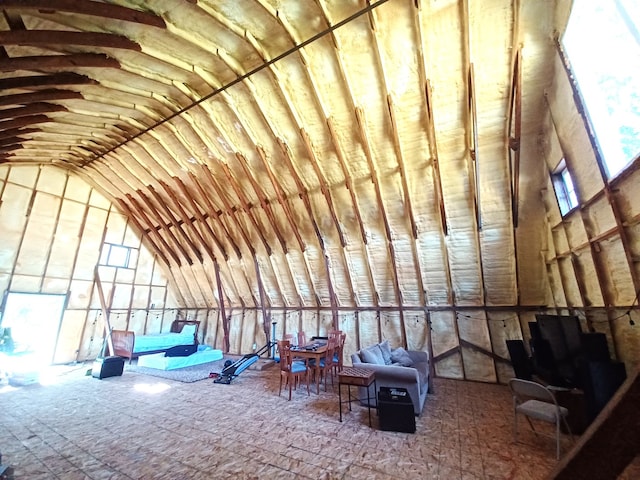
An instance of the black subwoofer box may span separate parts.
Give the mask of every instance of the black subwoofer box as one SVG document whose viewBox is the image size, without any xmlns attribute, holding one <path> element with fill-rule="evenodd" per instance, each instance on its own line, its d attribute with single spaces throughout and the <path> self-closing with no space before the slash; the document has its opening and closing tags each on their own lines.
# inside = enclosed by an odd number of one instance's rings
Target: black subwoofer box
<svg viewBox="0 0 640 480">
<path fill-rule="evenodd" d="M 92 369 L 92 377 L 100 379 L 115 376 L 121 376 L 124 368 L 124 358 L 117 356 L 108 356 L 106 357 L 99 357 L 95 359 Z"/>
<path fill-rule="evenodd" d="M 403 388 L 381 387 L 378 393 L 378 409 L 379 421 L 381 430 L 411 433 L 415 433 L 416 427 L 413 404 L 407 390 Z"/>
</svg>

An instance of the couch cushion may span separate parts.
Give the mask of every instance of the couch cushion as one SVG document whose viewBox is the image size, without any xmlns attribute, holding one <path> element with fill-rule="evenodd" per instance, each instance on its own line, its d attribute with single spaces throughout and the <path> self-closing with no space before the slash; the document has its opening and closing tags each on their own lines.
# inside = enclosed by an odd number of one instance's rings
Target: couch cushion
<svg viewBox="0 0 640 480">
<path fill-rule="evenodd" d="M 361 350 L 361 358 L 364 363 L 369 363 L 373 364 L 384 365 L 385 363 L 383 355 L 379 345 L 377 344 L 370 347 Z"/>
<path fill-rule="evenodd" d="M 399 347 L 391 351 L 391 358 L 392 362 L 397 363 L 403 366 L 409 367 L 413 366 L 414 362 L 413 361 L 406 350 L 401 347 Z"/>
<path fill-rule="evenodd" d="M 389 365 L 393 364 L 392 363 L 391 354 L 391 348 L 388 340 L 384 340 L 386 341 L 380 343 L 379 346 L 384 360 L 384 364 Z"/>
</svg>

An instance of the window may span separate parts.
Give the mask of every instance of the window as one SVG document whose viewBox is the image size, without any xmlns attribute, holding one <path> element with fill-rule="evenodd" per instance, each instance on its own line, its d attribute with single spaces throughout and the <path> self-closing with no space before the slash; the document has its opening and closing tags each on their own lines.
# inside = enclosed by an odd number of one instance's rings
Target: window
<svg viewBox="0 0 640 480">
<path fill-rule="evenodd" d="M 640 3 L 636 0 L 574 0 L 570 17 L 562 41 L 587 112 L 588 117 L 595 134 L 609 178 L 614 177 L 640 155 L 640 73 Z"/>
<path fill-rule="evenodd" d="M 572 180 L 564 159 L 562 159 L 558 166 L 551 176 L 554 188 L 561 214 L 564 216 L 574 208 L 578 206 L 578 201 Z"/>
<path fill-rule="evenodd" d="M 128 268 L 129 265 L 131 249 L 127 247 L 116 245 L 108 245 L 108 254 L 106 263 L 108 266 Z"/>
</svg>

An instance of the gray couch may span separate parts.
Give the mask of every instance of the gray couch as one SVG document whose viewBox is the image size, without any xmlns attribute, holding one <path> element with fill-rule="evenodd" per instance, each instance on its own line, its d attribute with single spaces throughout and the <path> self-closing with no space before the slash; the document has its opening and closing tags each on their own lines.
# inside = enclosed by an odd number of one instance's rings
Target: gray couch
<svg viewBox="0 0 640 480">
<path fill-rule="evenodd" d="M 391 350 L 387 341 L 362 349 L 351 355 L 351 359 L 354 367 L 363 366 L 375 370 L 376 374 L 376 385 L 378 389 L 382 386 L 387 387 L 403 388 L 407 389 L 413 403 L 415 416 L 420 415 L 423 409 L 427 394 L 430 389 L 429 368 L 429 356 L 427 352 L 400 349 Z M 361 403 L 366 404 L 367 400 L 367 387 L 359 387 L 358 393 Z M 373 401 L 372 406 L 377 405 L 377 396 L 373 385 L 371 385 L 369 395 Z"/>
</svg>

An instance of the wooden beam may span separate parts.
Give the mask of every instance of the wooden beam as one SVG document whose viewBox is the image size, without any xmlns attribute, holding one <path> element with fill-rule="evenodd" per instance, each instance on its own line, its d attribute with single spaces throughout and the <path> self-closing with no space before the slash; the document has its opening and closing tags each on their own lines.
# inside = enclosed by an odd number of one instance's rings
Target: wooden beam
<svg viewBox="0 0 640 480">
<path fill-rule="evenodd" d="M 254 177 L 253 173 L 249 167 L 248 162 L 245 156 L 238 152 L 235 155 L 243 171 L 244 177 L 251 183 L 252 187 L 265 214 L 285 254 L 288 252 L 287 248 L 286 241 L 277 223 L 276 216 L 273 211 L 266 195 L 263 189 Z M 267 161 L 264 158 L 265 154 L 261 147 L 255 146 L 255 147 L 263 161 Z M 224 169 L 230 172 L 229 167 L 223 164 Z"/>
<path fill-rule="evenodd" d="M 40 102 L 34 103 L 24 106 L 0 110 L 0 120 L 9 119 L 30 115 L 57 112 L 64 112 L 68 111 L 66 107 L 62 105 Z"/>
<path fill-rule="evenodd" d="M 469 149 L 471 164 L 470 169 L 470 184 L 473 196 L 473 203 L 476 220 L 476 229 L 482 230 L 482 220 L 480 196 L 481 195 L 480 186 L 479 170 L 478 166 L 479 160 L 478 133 L 478 126 L 476 102 L 474 65 L 470 62 L 468 70 L 468 110 L 470 126 L 469 139 Z"/>
<path fill-rule="evenodd" d="M 265 236 L 265 233 L 251 210 L 251 204 L 238 183 L 228 166 L 222 162 L 221 167 L 229 183 L 239 200 L 241 208 L 245 213 L 249 219 L 262 242 L 269 257 L 272 253 L 272 249 Z"/>
<path fill-rule="evenodd" d="M 326 121 L 339 163 L 345 179 L 345 186 L 350 195 L 353 211 L 357 219 L 364 252 L 368 256 L 367 246 L 368 240 L 367 234 L 358 201 L 353 184 L 351 175 L 348 168 L 348 164 L 341 146 L 332 118 L 330 116 Z M 371 263 L 365 262 L 369 280 L 372 291 L 376 292 L 376 287 L 374 277 L 371 268 Z M 358 305 L 357 293 L 354 290 L 354 294 L 356 301 L 356 305 Z M 374 298 L 377 302 L 377 295 L 374 295 Z M 347 264 L 346 268 L 349 268 Z"/>
<path fill-rule="evenodd" d="M 216 260 L 216 256 L 207 241 L 203 237 L 192 219 L 187 213 L 182 205 L 183 204 L 172 189 L 164 182 L 160 180 L 160 184 L 172 201 L 183 223 L 189 225 L 191 230 L 194 234 L 198 242 L 202 244 L 203 247 L 213 262 Z M 198 250 L 199 257 L 202 263 L 202 256 Z"/>
<path fill-rule="evenodd" d="M 0 131 L 0 140 L 15 137 L 19 135 L 27 135 L 43 131 L 39 128 L 14 128 L 16 129 L 11 129 L 3 131 Z"/>
<path fill-rule="evenodd" d="M 15 130 L 27 126 L 36 124 L 45 123 L 52 121 L 47 115 L 28 115 L 9 120 L 0 121 L 0 131 Z"/>
<path fill-rule="evenodd" d="M 640 412 L 637 407 L 640 403 L 640 379 L 638 366 L 626 381 L 619 389 L 573 447 L 556 465 L 553 471 L 548 475 L 547 480 L 570 480 L 583 479 L 614 480 L 620 477 L 626 468 L 637 456 L 640 443 Z"/>
<path fill-rule="evenodd" d="M 216 284 L 218 293 L 221 318 L 221 322 L 223 327 L 223 351 L 228 353 L 230 346 L 230 340 L 229 336 L 230 328 L 230 322 L 226 315 L 223 290 L 219 266 L 217 262 L 214 262 L 214 271 L 216 280 Z"/>
<path fill-rule="evenodd" d="M 193 261 L 180 241 L 172 230 L 170 224 L 168 225 L 156 207 L 151 200 L 142 190 L 138 190 L 137 193 L 155 219 L 156 219 L 158 232 L 165 232 L 170 239 L 190 265 L 193 265 Z M 133 199 L 132 195 L 130 199 Z M 150 225 L 154 225 L 151 222 Z"/>
<path fill-rule="evenodd" d="M 120 63 L 115 59 L 104 54 L 94 53 L 78 53 L 77 54 L 34 56 L 0 58 L 0 72 L 14 72 L 20 70 L 31 70 L 35 71 L 50 70 L 65 70 L 73 68 L 89 67 L 96 68 L 120 68 Z"/>
<path fill-rule="evenodd" d="M 159 256 L 168 268 L 171 268 L 171 264 L 160 247 L 155 242 L 150 236 L 150 232 L 157 232 L 155 229 L 147 230 L 141 224 L 137 216 L 129 206 L 122 198 L 116 197 L 116 199 L 121 209 L 127 217 L 136 227 L 143 237 L 149 244 L 151 246 L 151 250 Z M 179 260 L 176 264 L 180 265 Z"/>
<path fill-rule="evenodd" d="M 20 76 L 4 78 L 0 79 L 0 91 L 4 91 L 12 89 L 22 89 L 34 87 L 59 86 L 64 85 L 97 85 L 98 82 L 84 75 L 72 72 L 62 72 L 58 73 L 33 76 Z"/>
<path fill-rule="evenodd" d="M 379 182 L 378 173 L 375 167 L 371 144 L 366 126 L 366 121 L 363 109 L 360 107 L 356 107 L 355 112 L 358 126 L 370 172 L 371 179 L 374 185 L 378 209 L 384 225 L 385 229 L 387 249 L 389 253 L 391 264 L 396 301 L 399 308 L 400 326 L 402 337 L 402 345 L 407 345 L 406 331 L 402 307 L 403 303 L 402 294 L 399 283 L 397 262 L 393 242 L 393 238 Z"/>
<path fill-rule="evenodd" d="M 25 93 L 8 95 L 0 95 L 0 106 L 19 105 L 26 105 L 32 103 L 54 100 L 80 99 L 84 98 L 82 94 L 71 90 L 57 89 L 48 89 L 29 93 Z"/>
<path fill-rule="evenodd" d="M 43 46 L 47 47 L 51 45 L 77 45 L 130 50 L 141 51 L 140 45 L 124 36 L 109 33 L 78 31 L 48 30 L 10 30 L 6 31 L 0 31 L 0 45 Z"/>
<path fill-rule="evenodd" d="M 153 196 L 160 208 L 168 218 L 170 225 L 166 226 L 166 231 L 171 233 L 171 225 L 175 228 L 176 232 L 179 232 L 182 238 L 191 249 L 200 263 L 204 261 L 201 253 L 183 228 L 181 222 L 179 222 L 167 204 L 167 202 L 155 189 L 152 185 L 148 185 L 147 189 Z M 172 233 L 178 247 L 186 258 L 190 258 L 188 254 L 182 246 L 180 240 L 175 232 Z M 157 207 L 146 197 L 148 207 L 157 211 Z M 157 218 L 162 218 L 158 213 Z"/>
<path fill-rule="evenodd" d="M 110 310 L 106 303 L 103 289 L 99 273 L 99 269 L 96 264 L 94 271 L 94 278 L 104 320 L 105 334 L 106 339 L 110 354 L 114 356 L 115 352 L 114 347 L 111 335 Z M 115 288 L 115 284 L 112 287 L 112 295 Z M 104 355 L 104 351 L 102 354 Z"/>
<path fill-rule="evenodd" d="M 228 255 L 224 246 L 219 239 L 206 220 L 196 201 L 183 181 L 179 177 L 174 177 L 174 180 L 187 200 L 199 223 L 216 245 L 221 252 L 225 261 L 228 260 Z"/>
<path fill-rule="evenodd" d="M 3 9 L 35 10 L 46 18 L 46 14 L 52 14 L 60 11 L 70 13 L 92 16 L 102 17 L 106 19 L 126 21 L 159 28 L 166 28 L 166 22 L 160 17 L 151 13 L 113 4 L 109 4 L 92 0 L 83 0 L 80 2 L 76 0 L 3 0 L 2 5 Z"/>
</svg>

